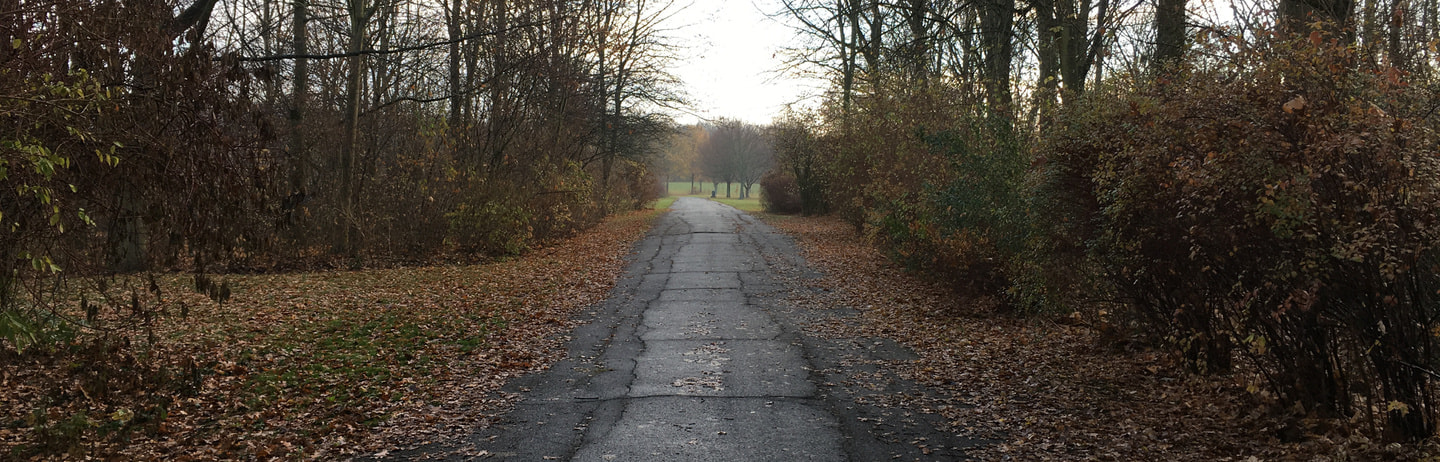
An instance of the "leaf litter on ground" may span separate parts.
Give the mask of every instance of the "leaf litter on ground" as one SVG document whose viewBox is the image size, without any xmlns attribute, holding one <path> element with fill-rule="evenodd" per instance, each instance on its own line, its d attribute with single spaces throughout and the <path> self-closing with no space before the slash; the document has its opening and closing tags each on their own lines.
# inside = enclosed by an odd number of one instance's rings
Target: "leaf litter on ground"
<svg viewBox="0 0 1440 462">
<path fill-rule="evenodd" d="M 1188 460 L 1199 461 L 1304 460 L 1420 460 L 1437 453 L 1435 440 L 1406 445 L 1380 443 L 1358 434 L 1344 434 L 1337 425 L 1281 412 L 1246 386 L 1252 378 L 1243 373 L 1206 377 L 1185 373 L 1171 354 L 1151 349 L 1117 349 L 1106 346 L 1096 331 L 1086 326 L 996 313 L 993 302 L 963 297 L 941 285 L 897 266 L 849 224 L 834 217 L 766 217 L 770 223 L 796 239 L 807 263 L 823 274 L 803 296 L 792 297 L 791 302 L 812 309 L 855 308 L 860 315 L 811 325 L 812 334 L 838 338 L 877 337 L 895 339 L 916 352 L 919 360 L 884 362 L 899 375 L 927 386 L 936 396 L 895 396 L 890 404 L 943 415 L 955 433 L 991 442 L 966 452 L 978 460 Z"/>
<path fill-rule="evenodd" d="M 188 288 L 195 280 L 185 275 L 158 276 L 153 334 L 122 339 L 140 353 L 123 357 L 147 371 L 171 371 L 155 384 L 187 383 L 192 386 L 151 386 L 78 368 L 64 353 L 0 355 L 0 457 L 140 459 L 336 459 L 458 439 L 506 410 L 514 398 L 496 394 L 507 379 L 546 368 L 563 354 L 562 344 L 579 309 L 602 301 L 623 271 L 624 256 L 646 231 L 658 211 L 641 211 L 612 218 L 576 236 L 519 257 L 486 264 L 284 274 L 220 276 L 233 290 L 232 298 L 221 304 Z M 108 284 L 114 291 L 145 285 L 134 280 Z"/>
</svg>

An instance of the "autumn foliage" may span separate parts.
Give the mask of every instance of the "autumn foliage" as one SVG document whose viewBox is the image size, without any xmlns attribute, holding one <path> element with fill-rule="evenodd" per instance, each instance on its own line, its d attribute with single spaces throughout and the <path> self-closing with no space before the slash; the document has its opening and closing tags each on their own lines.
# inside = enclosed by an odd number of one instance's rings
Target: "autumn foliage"
<svg viewBox="0 0 1440 462">
<path fill-rule="evenodd" d="M 794 177 L 787 172 L 779 171 L 771 171 L 761 178 L 760 185 L 762 193 L 760 201 L 762 205 L 767 212 L 783 214 L 795 214 L 802 212 L 802 202 L 800 196 L 798 183 Z"/>
<path fill-rule="evenodd" d="M 423 2 L 360 3 L 349 10 L 337 2 L 202 1 L 43 1 L 0 6 L 0 408 L 0 459 L 66 455 L 153 459 L 177 447 L 213 448 L 208 457 L 244 453 L 261 458 L 318 450 L 294 435 L 359 434 L 391 415 L 367 415 L 357 402 L 374 402 L 404 368 L 432 341 L 473 349 L 488 341 L 463 332 L 503 332 L 485 316 L 435 320 L 461 305 L 502 311 L 542 302 L 557 310 L 604 294 L 598 285 L 578 299 L 549 281 L 599 271 L 612 276 L 618 248 L 582 250 L 573 273 L 537 264 L 510 273 L 517 286 L 478 288 L 466 299 L 427 304 L 425 313 L 316 300 L 276 315 L 274 301 L 247 298 L 276 287 L 247 286 L 221 274 L 378 268 L 493 261 L 553 247 L 612 216 L 644 207 L 657 193 L 647 160 L 670 121 L 633 103 L 671 98 L 668 76 L 650 62 L 664 45 L 644 29 L 662 9 L 624 0 L 572 8 L 540 1 L 448 12 Z M 300 342 L 306 336 L 338 356 L 295 367 L 247 364 L 258 351 Z M 296 432 L 263 444 L 238 443 L 236 437 L 255 428 L 288 426 Z M 355 386 L 305 403 L 277 403 L 274 394 L 303 395 L 343 383 Z M 368 281 L 351 281 L 329 295 L 382 289 Z M 286 416 L 256 414 L 261 406 L 306 407 Z M 505 293 L 532 300 L 472 302 Z M 133 439 L 174 437 L 162 451 L 152 439 L 129 446 Z M 636 235 L 637 224 L 609 244 L 622 245 Z M 310 324 L 310 316 L 358 316 Z M 278 276 L 263 285 L 285 286 L 295 281 Z M 341 369 L 348 377 L 311 378 Z M 560 323 L 558 311 L 536 321 Z M 631 28 L 610 27 L 624 17 Z"/>
<path fill-rule="evenodd" d="M 603 300 L 621 273 L 629 246 L 643 236 L 657 212 L 644 210 L 611 218 L 590 232 L 504 262 L 366 270 L 194 277 L 180 274 L 108 278 L 79 282 L 89 298 L 57 313 L 107 327 L 105 336 L 77 336 L 52 349 L 0 350 L 0 458 L 4 459 L 99 457 L 140 460 L 315 458 L 334 459 L 462 437 L 466 428 L 487 423 L 514 401 L 493 393 L 510 378 L 546 367 L 563 353 L 563 333 L 574 327 L 574 312 Z M 221 287 L 225 296 L 197 289 Z"/>
<path fill-rule="evenodd" d="M 1436 432 L 1435 371 L 1440 368 L 1434 340 L 1440 303 L 1440 137 L 1434 111 L 1436 99 L 1422 77 L 1374 59 L 1379 53 L 1322 27 L 1309 34 L 1262 32 L 1251 38 L 1224 37 L 1200 44 L 1208 56 L 1161 69 L 1110 77 L 1085 93 L 1069 93 L 1062 108 L 1039 107 L 1030 122 L 997 114 L 982 104 L 967 104 L 963 85 L 948 100 L 917 91 L 913 86 L 861 88 L 847 117 L 837 106 L 813 137 L 822 140 L 827 194 L 839 215 L 907 265 L 951 286 L 976 303 L 1028 314 L 1058 315 L 1095 328 L 1108 343 L 1166 348 L 1194 373 L 1238 375 L 1257 400 L 1344 431 L 1398 439 L 1425 439 Z"/>
<path fill-rule="evenodd" d="M 1190 358 L 1195 369 L 1209 373 L 1230 370 L 1232 355 L 1244 356 L 1262 374 L 1255 386 L 1272 391 L 1280 403 L 1301 405 L 1311 415 L 1349 418 L 1384 413 L 1391 436 L 1424 437 L 1435 433 L 1435 403 L 1431 390 L 1436 360 L 1433 335 L 1440 283 L 1436 243 L 1440 241 L 1440 141 L 1435 120 L 1426 116 L 1434 100 L 1426 91 L 1406 82 L 1397 69 L 1364 64 L 1355 51 L 1318 32 L 1305 39 L 1267 41 L 1245 51 L 1233 65 L 1194 69 L 1120 93 L 1096 94 L 1070 116 L 1077 124 L 1045 154 L 1080 179 L 1071 193 L 1094 197 L 1092 254 L 1130 308 Z"/>
</svg>

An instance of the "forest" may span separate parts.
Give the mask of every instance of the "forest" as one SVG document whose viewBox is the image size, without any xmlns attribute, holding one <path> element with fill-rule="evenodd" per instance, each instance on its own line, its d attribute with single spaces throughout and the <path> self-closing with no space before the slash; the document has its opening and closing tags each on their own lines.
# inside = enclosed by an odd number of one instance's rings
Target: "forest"
<svg viewBox="0 0 1440 462">
<path fill-rule="evenodd" d="M 825 75 L 831 83 L 821 106 L 793 111 L 774 125 L 778 170 L 763 185 L 766 197 L 792 197 L 788 208 L 808 214 L 835 213 L 901 263 L 1003 313 L 1091 327 L 1109 346 L 1173 351 L 1189 371 L 1200 376 L 1238 374 L 1258 400 L 1308 420 L 1389 441 L 1422 441 L 1436 433 L 1440 276 L 1437 224 L 1440 165 L 1437 4 L 1421 0 L 1264 2 L 1035 0 L 935 1 L 785 0 L 774 14 L 791 22 L 806 39 L 788 51 L 795 69 Z"/>
<path fill-rule="evenodd" d="M 403 259 L 453 244 L 487 254 L 515 253 L 549 238 L 589 226 L 611 211 L 632 209 L 655 194 L 643 163 L 655 139 L 669 134 L 668 121 L 655 110 L 680 101 L 674 81 L 664 72 L 669 50 L 656 36 L 667 5 L 638 2 L 408 2 L 361 0 L 328 3 L 206 0 L 187 5 L 158 2 L 15 2 L 4 6 L 5 180 L 15 192 L 4 198 L 6 288 L 20 271 L 135 271 L 178 267 L 197 272 L 313 265 L 343 267 L 374 259 Z"/>
<path fill-rule="evenodd" d="M 206 325 L 199 303 L 222 306 L 242 292 L 239 275 L 496 261 L 551 246 L 612 216 L 641 208 L 661 193 L 646 162 L 674 125 L 660 110 L 683 102 L 678 83 L 666 70 L 673 53 L 660 25 L 676 8 L 668 2 L 621 0 L 588 1 L 203 0 L 11 0 L 0 6 L 0 272 L 0 363 L 5 364 L 4 427 L 24 428 L 18 447 L 5 433 L 2 458 L 33 453 L 112 452 L 78 443 L 94 437 L 115 443 L 140 428 L 152 434 L 218 371 L 216 346 L 235 343 L 172 330 Z M 494 324 L 478 315 L 449 330 L 436 326 L 427 335 L 459 335 Z M 535 294 L 516 293 L 515 306 L 550 302 Z M 271 320 L 266 332 L 283 332 L 288 325 Z M 347 421 L 321 412 L 316 420 Z M 602 272 L 604 258 L 587 260 Z"/>
<path fill-rule="evenodd" d="M 1002 315 L 1086 326 L 1115 348 L 1166 350 L 1193 376 L 1237 375 L 1267 405 L 1387 442 L 1413 443 L 1434 437 L 1440 417 L 1440 133 L 1440 7 L 1435 0 L 975 0 L 778 0 L 768 13 L 796 30 L 788 72 L 825 80 L 825 92 L 764 126 L 726 119 L 682 128 L 668 115 L 688 102 L 671 68 L 682 53 L 668 36 L 678 4 L 661 0 L 0 0 L 0 363 L 10 395 L 0 394 L 0 455 L 168 454 L 157 445 L 129 448 L 130 435 L 198 435 L 182 444 L 262 454 L 335 450 L 376 422 L 371 414 L 441 367 L 420 360 L 439 350 L 408 349 L 415 337 L 445 351 L 463 351 L 497 372 L 536 368 L 552 345 L 507 331 L 566 327 L 559 310 L 600 300 L 603 284 L 570 289 L 559 282 L 619 271 L 624 239 L 596 239 L 596 230 L 637 239 L 645 224 L 629 213 L 653 204 L 667 181 L 709 181 L 721 197 L 758 195 L 773 213 L 837 216 L 899 263 Z M 502 295 L 464 287 L 433 299 L 381 283 L 434 284 L 457 263 L 509 265 L 471 276 Z M 276 278 L 315 271 L 378 288 L 353 303 L 328 281 L 283 288 Z M 318 314 L 275 314 L 258 299 L 314 289 L 344 296 L 306 301 Z M 227 321 L 255 344 L 210 358 L 238 333 L 200 330 L 201 318 Z M 298 339 L 341 332 L 356 335 L 354 344 L 303 345 Z M 396 317 L 412 304 L 438 307 L 421 322 Z M 338 384 L 365 384 L 351 396 L 320 395 Z M 306 364 L 306 347 L 336 356 Z M 351 272 L 419 267 L 425 274 Z"/>
</svg>

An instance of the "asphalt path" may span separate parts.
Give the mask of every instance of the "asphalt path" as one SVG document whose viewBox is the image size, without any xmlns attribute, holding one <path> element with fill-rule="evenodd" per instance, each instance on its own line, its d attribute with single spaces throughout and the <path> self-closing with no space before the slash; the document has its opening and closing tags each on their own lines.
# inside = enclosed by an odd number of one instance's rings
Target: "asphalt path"
<svg viewBox="0 0 1440 462">
<path fill-rule="evenodd" d="M 924 388 L 888 373 L 883 362 L 913 360 L 914 354 L 888 338 L 821 338 L 805 334 L 805 325 L 828 319 L 854 319 L 856 312 L 846 307 L 804 308 L 789 302 L 815 291 L 804 282 L 819 275 L 806 267 L 791 239 L 749 215 L 711 200 L 681 197 L 637 246 L 627 271 L 607 301 L 587 312 L 568 345 L 567 357 L 545 372 L 515 379 L 505 389 L 523 397 L 515 409 L 492 425 L 464 438 L 464 451 L 441 447 L 392 454 L 392 458 L 439 458 L 455 460 L 694 461 L 825 461 L 958 460 L 977 443 L 942 432 L 939 417 L 896 404 L 927 393 Z"/>
</svg>

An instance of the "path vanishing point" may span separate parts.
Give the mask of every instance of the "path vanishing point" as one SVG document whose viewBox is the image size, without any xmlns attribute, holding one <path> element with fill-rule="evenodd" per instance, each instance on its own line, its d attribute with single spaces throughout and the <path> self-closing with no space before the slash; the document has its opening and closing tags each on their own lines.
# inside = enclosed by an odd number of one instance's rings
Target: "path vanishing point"
<svg viewBox="0 0 1440 462">
<path fill-rule="evenodd" d="M 879 362 L 914 359 L 913 353 L 889 339 L 865 338 L 825 339 L 804 334 L 804 324 L 858 315 L 846 306 L 827 309 L 800 308 L 786 302 L 813 292 L 804 282 L 819 276 L 804 265 L 792 239 L 749 215 L 713 201 L 681 197 L 638 245 L 625 274 L 606 301 L 588 312 L 568 345 L 568 356 L 547 371 L 513 380 L 505 389 L 523 397 L 515 409 L 488 428 L 477 430 L 462 441 L 468 452 L 435 446 L 390 456 L 399 459 L 633 461 L 863 461 L 964 459 L 964 449 L 978 443 L 939 431 L 940 417 L 901 407 L 879 405 L 879 395 L 925 394 L 925 388 L 886 372 Z"/>
</svg>

